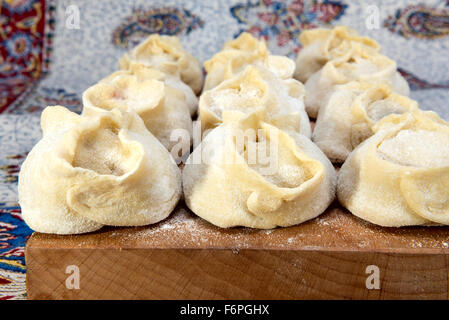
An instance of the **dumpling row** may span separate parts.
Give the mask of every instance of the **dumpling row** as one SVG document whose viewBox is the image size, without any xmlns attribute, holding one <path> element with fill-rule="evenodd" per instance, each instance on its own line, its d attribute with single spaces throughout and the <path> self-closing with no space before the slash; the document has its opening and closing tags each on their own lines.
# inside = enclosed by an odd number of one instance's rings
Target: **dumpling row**
<svg viewBox="0 0 449 320">
<path fill-rule="evenodd" d="M 119 64 L 121 69 L 84 91 L 82 116 L 77 115 L 62 107 L 49 107 L 43 111 L 41 122 L 44 137 L 32 150 L 23 165 L 19 177 L 19 200 L 25 222 L 36 231 L 61 234 L 76 234 L 97 230 L 104 225 L 135 226 L 155 223 L 167 217 L 176 205 L 183 189 L 186 203 L 195 214 L 220 227 L 245 226 L 263 229 L 297 224 L 313 218 L 324 212 L 337 194 L 339 201 L 355 215 L 377 224 L 388 226 L 449 224 L 449 125 L 434 113 L 420 111 L 416 102 L 408 98 L 409 86 L 397 71 L 395 62 L 382 55 L 376 42 L 344 27 L 317 29 L 303 32 L 299 38 L 304 47 L 295 63 L 285 57 L 271 55 L 265 44 L 246 33 L 225 44 L 222 50 L 204 64 L 207 74 L 199 105 L 199 121 L 205 137 L 188 158 L 182 174 L 174 161 L 184 155 L 171 152 L 176 149 L 172 134 L 177 128 L 185 131 L 190 138 L 192 131 L 192 115 L 196 113 L 199 93 L 203 85 L 201 64 L 183 49 L 177 38 L 153 35 L 122 58 Z M 307 114 L 317 118 L 313 136 Z M 337 177 L 330 160 L 343 165 Z M 305 84 L 291 78 L 293 74 Z"/>
<path fill-rule="evenodd" d="M 384 226 L 397 226 L 449 224 L 449 124 L 433 113 L 419 110 L 417 102 L 408 98 L 409 89 L 405 81 L 398 73 L 395 62 L 380 54 L 380 46 L 373 40 L 360 36 L 354 31 L 345 27 L 337 27 L 331 30 L 318 29 L 303 32 L 299 38 L 304 47 L 298 56 L 295 77 L 306 82 L 306 109 L 310 116 L 317 117 L 312 139 L 324 152 L 330 160 L 336 163 L 344 163 L 339 172 L 337 194 L 340 203 L 355 215 L 376 224 Z"/>
<path fill-rule="evenodd" d="M 174 37 L 152 35 L 120 60 L 121 70 L 112 74 L 86 90 L 83 95 L 83 115 L 77 115 L 60 106 L 45 108 L 40 122 L 44 136 L 32 150 L 23 164 L 19 177 L 19 199 L 24 219 L 33 230 L 44 233 L 77 234 L 99 230 L 103 225 L 122 226 L 137 226 L 155 223 L 167 217 L 175 207 L 182 194 L 181 173 L 170 152 L 174 144 L 171 140 L 172 131 L 179 128 L 189 134 L 189 148 L 192 125 L 191 115 L 196 112 L 198 100 L 194 92 L 199 92 L 203 84 L 201 64 L 183 49 L 178 39 Z"/>
<path fill-rule="evenodd" d="M 311 128 L 304 106 L 305 87 L 298 81 L 293 79 L 294 63 L 286 57 L 272 56 L 263 42 L 244 32 L 237 38 L 225 44 L 222 50 L 205 63 L 207 73 L 204 91 L 199 100 L 199 120 L 206 136 L 189 157 L 183 170 L 183 182 L 184 196 L 187 206 L 196 214 L 215 225 L 222 227 L 244 226 L 264 229 L 298 224 L 315 217 L 324 212 L 335 197 L 336 173 L 331 163 L 317 146 L 310 140 Z"/>
</svg>

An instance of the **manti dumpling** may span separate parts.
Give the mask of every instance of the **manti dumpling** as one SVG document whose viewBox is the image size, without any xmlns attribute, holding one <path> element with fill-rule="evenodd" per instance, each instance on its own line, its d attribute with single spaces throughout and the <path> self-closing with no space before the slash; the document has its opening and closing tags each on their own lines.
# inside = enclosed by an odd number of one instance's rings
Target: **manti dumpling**
<svg viewBox="0 0 449 320">
<path fill-rule="evenodd" d="M 286 57 L 282 56 L 271 55 L 264 41 L 259 41 L 248 33 L 243 32 L 240 36 L 233 40 L 225 43 L 222 50 L 216 54 L 209 60 L 204 63 L 207 74 L 204 87 L 205 91 L 213 88 L 225 80 L 231 78 L 244 69 L 249 65 L 256 65 L 265 67 L 274 73 L 279 77 L 283 79 L 287 79 L 292 78 L 295 67 L 295 62 Z"/>
<path fill-rule="evenodd" d="M 332 162 L 338 163 L 343 162 L 354 148 L 374 133 L 373 127 L 381 120 L 393 114 L 401 114 L 414 111 L 418 109 L 417 102 L 406 97 L 393 92 L 389 86 L 385 85 L 354 81 L 344 85 L 337 85 L 324 106 L 320 109 L 313 133 L 313 140 Z"/>
<path fill-rule="evenodd" d="M 95 117 L 86 117 L 75 114 L 60 106 L 46 108 L 42 113 L 41 124 L 44 136 L 31 151 L 22 166 L 19 177 L 19 200 L 24 220 L 33 230 L 44 233 L 67 234 L 77 234 L 99 230 L 103 225 L 122 226 L 137 226 L 155 223 L 165 218 L 170 214 L 180 198 L 182 192 L 180 171 L 168 152 L 156 138 L 147 130 L 142 120 L 133 112 L 124 112 L 117 109 L 110 112 L 104 112 Z"/>
<path fill-rule="evenodd" d="M 200 94 L 203 84 L 203 76 L 202 67 L 199 61 L 183 49 L 178 37 L 154 34 L 152 34 L 148 38 L 122 57 L 119 62 L 120 69 L 128 69 L 132 61 L 161 70 L 165 73 L 172 74 L 179 74 L 182 81 L 189 85 L 196 94 Z"/>
<path fill-rule="evenodd" d="M 339 172 L 338 185 L 338 198 L 342 205 L 355 215 L 370 222 L 383 226 L 394 227 L 414 225 L 424 225 L 449 224 L 449 124 L 441 119 L 433 112 L 417 111 L 401 115 L 391 116 L 380 121 L 377 125 L 377 133 L 363 142 L 351 153 Z"/>
<path fill-rule="evenodd" d="M 318 216 L 329 206 L 335 196 L 336 176 L 333 166 L 319 148 L 306 137 L 298 133 L 288 134 L 271 125 L 260 120 L 255 113 L 234 122 L 234 111 L 223 112 L 224 123 L 211 131 L 189 157 L 183 170 L 183 187 L 186 204 L 194 213 L 215 225 L 222 227 L 242 226 L 265 229 L 295 225 Z"/>
<path fill-rule="evenodd" d="M 366 49 L 366 47 L 357 43 L 351 43 L 353 48 L 351 55 L 347 55 L 344 60 L 340 59 L 327 62 L 324 67 L 310 77 L 305 84 L 306 94 L 305 102 L 307 114 L 311 117 L 316 118 L 320 109 L 326 102 L 328 93 L 332 91 L 335 85 L 347 83 L 351 81 L 364 81 L 374 83 L 383 83 L 389 85 L 396 92 L 402 95 L 409 96 L 409 88 L 407 82 L 399 73 L 395 62 L 389 59 L 385 56 Z"/>
<path fill-rule="evenodd" d="M 307 81 L 312 74 L 320 70 L 328 61 L 336 59 L 346 59 L 348 55 L 351 55 L 352 43 L 355 42 L 363 46 L 376 52 L 380 52 L 380 45 L 374 40 L 370 38 L 361 36 L 354 30 L 344 26 L 337 26 L 332 29 L 318 28 L 304 31 L 299 35 L 299 40 L 303 46 L 296 59 L 296 68 L 294 77 L 304 83 Z"/>
<path fill-rule="evenodd" d="M 177 143 L 176 139 L 170 139 L 174 130 L 182 129 L 191 136 L 192 128 L 192 122 L 188 108 L 186 103 L 184 94 L 179 90 L 161 81 L 144 77 L 124 71 L 119 71 L 106 78 L 95 85 L 87 89 L 83 94 L 83 115 L 94 115 L 105 110 L 111 110 L 115 108 L 119 108 L 123 110 L 134 110 L 143 120 L 146 126 L 161 142 L 170 152 Z"/>
<path fill-rule="evenodd" d="M 203 131 L 214 128 L 222 123 L 222 113 L 230 110 L 241 113 L 242 117 L 253 112 L 261 112 L 264 116 L 264 121 L 276 126 L 284 130 L 297 132 L 311 138 L 311 129 L 309 119 L 305 111 L 304 102 L 304 87 L 299 81 L 292 79 L 283 80 L 267 69 L 258 66 L 250 65 L 243 71 L 232 78 L 224 81 L 216 87 L 203 93 L 200 99 L 200 118 Z"/>
<path fill-rule="evenodd" d="M 180 78 L 169 73 L 166 73 L 154 68 L 145 66 L 145 65 L 131 61 L 128 70 L 122 70 L 115 72 L 105 79 L 113 79 L 116 75 L 125 74 L 135 74 L 140 81 L 153 79 L 158 80 L 164 82 L 168 86 L 181 91 L 184 95 L 185 104 L 186 104 L 192 117 L 196 113 L 198 106 L 198 98 L 190 87 L 183 82 Z"/>
</svg>

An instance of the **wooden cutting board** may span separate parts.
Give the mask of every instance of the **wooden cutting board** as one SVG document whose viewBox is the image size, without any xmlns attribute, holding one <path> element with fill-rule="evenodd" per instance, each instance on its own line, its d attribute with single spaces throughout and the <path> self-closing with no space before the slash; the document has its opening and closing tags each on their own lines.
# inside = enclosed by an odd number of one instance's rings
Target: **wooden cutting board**
<svg viewBox="0 0 449 320">
<path fill-rule="evenodd" d="M 246 228 L 220 229 L 195 216 L 181 203 L 170 217 L 157 225 L 134 228 L 106 228 L 90 234 L 74 236 L 60 236 L 35 233 L 28 241 L 26 251 L 28 298 L 33 299 L 336 299 L 448 299 L 449 249 L 449 228 L 439 227 L 383 228 L 365 222 L 351 214 L 335 203 L 321 216 L 298 226 L 268 230 L 254 230 Z"/>
</svg>

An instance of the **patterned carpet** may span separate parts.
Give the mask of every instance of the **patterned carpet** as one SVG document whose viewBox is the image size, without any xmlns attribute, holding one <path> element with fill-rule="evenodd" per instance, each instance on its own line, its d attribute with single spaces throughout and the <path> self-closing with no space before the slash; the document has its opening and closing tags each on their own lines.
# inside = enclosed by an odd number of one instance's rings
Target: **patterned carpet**
<svg viewBox="0 0 449 320">
<path fill-rule="evenodd" d="M 32 231 L 22 222 L 17 197 L 17 178 L 21 163 L 40 136 L 39 121 L 40 112 L 47 105 L 63 105 L 74 111 L 81 111 L 80 96 L 85 89 L 117 68 L 117 62 L 123 53 L 151 33 L 178 35 L 186 48 L 203 62 L 219 50 L 224 42 L 246 31 L 266 40 L 273 52 L 294 58 L 301 46 L 297 39 L 301 30 L 320 26 L 347 25 L 378 41 L 387 55 L 396 60 L 401 72 L 409 82 L 412 90 L 411 96 L 420 103 L 421 108 L 435 110 L 445 119 L 449 120 L 449 76 L 447 72 L 449 44 L 449 0 L 408 1 L 404 0 L 365 1 L 339 0 L 292 0 L 284 1 L 262 0 L 242 0 L 222 1 L 194 0 L 190 1 L 172 0 L 135 1 L 107 0 L 92 1 L 86 0 L 0 0 L 0 295 L 0 299 L 26 299 L 24 249 L 26 241 Z"/>
</svg>

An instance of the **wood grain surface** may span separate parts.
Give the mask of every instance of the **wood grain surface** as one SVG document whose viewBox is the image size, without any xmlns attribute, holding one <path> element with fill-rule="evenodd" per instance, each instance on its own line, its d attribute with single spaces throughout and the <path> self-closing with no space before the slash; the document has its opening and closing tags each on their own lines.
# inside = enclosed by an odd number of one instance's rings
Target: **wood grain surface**
<svg viewBox="0 0 449 320">
<path fill-rule="evenodd" d="M 106 228 L 90 234 L 74 236 L 60 236 L 34 233 L 27 243 L 26 252 L 28 298 L 33 299 L 448 299 L 449 229 L 441 227 L 384 228 L 367 223 L 352 215 L 335 203 L 321 216 L 298 226 L 268 230 L 256 230 L 245 228 L 220 229 L 195 216 L 181 203 L 169 218 L 153 226 L 133 228 Z M 370 265 L 378 266 L 380 273 L 380 289 L 367 290 L 366 283 L 368 275 L 365 268 Z M 66 267 L 72 265 L 79 267 L 80 289 L 67 289 L 66 284 Z"/>
</svg>

